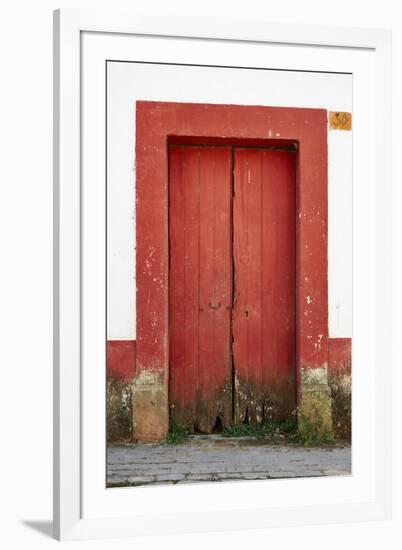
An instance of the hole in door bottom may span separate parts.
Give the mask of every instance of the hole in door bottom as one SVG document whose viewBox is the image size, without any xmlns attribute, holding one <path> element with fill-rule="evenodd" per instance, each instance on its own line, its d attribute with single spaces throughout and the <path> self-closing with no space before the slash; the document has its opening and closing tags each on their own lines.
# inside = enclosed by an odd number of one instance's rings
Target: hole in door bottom
<svg viewBox="0 0 402 550">
<path fill-rule="evenodd" d="M 243 425 L 249 425 L 250 423 L 249 409 L 247 407 L 243 420 Z"/>
<path fill-rule="evenodd" d="M 215 424 L 213 428 L 212 433 L 216 434 L 218 433 L 222 433 L 223 429 L 223 424 L 221 419 L 220 416 L 217 416 L 216 419 Z"/>
</svg>

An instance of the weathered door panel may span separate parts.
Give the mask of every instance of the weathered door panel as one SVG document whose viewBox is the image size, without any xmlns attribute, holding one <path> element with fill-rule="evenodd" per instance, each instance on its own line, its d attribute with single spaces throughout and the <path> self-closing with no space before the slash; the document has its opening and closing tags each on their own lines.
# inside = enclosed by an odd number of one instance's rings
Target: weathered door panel
<svg viewBox="0 0 402 550">
<path fill-rule="evenodd" d="M 234 412 L 236 422 L 248 421 L 252 423 L 272 419 L 288 419 L 296 407 L 295 354 L 295 250 L 295 154 L 281 151 L 236 148 L 235 153 L 233 212 L 234 236 L 234 268 L 233 359 L 235 374 Z"/>
<path fill-rule="evenodd" d="M 172 419 L 175 423 L 208 433 L 212 431 L 218 416 L 223 426 L 231 423 L 232 407 L 231 309 L 232 293 L 231 179 L 231 148 L 187 147 L 170 147 L 169 174 L 170 210 L 169 214 L 170 254 L 170 389 L 169 399 Z"/>
</svg>

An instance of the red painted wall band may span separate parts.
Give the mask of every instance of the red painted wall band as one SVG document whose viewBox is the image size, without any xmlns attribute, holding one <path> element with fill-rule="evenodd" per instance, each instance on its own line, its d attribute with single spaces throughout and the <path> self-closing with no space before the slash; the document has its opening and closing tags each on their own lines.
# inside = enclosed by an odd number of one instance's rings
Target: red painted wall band
<svg viewBox="0 0 402 550">
<path fill-rule="evenodd" d="M 135 376 L 136 353 L 136 341 L 107 341 L 107 370 L 108 376 L 129 380 Z M 330 338 L 328 341 L 328 366 L 330 374 L 335 372 L 345 374 L 350 374 L 351 369 L 352 349 L 352 338 Z"/>
<path fill-rule="evenodd" d="M 328 360 L 329 370 L 329 375 L 334 374 L 344 374 L 351 375 L 352 350 L 352 338 L 330 338 L 329 341 Z"/>
<path fill-rule="evenodd" d="M 135 375 L 136 357 L 136 341 L 128 340 L 107 341 L 107 372 L 108 376 L 128 381 L 132 379 Z"/>
</svg>

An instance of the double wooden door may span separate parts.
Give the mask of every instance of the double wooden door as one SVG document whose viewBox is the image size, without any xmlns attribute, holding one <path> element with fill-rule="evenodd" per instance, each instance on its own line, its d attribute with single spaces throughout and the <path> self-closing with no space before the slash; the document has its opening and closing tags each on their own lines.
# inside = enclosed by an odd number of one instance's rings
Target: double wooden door
<svg viewBox="0 0 402 550">
<path fill-rule="evenodd" d="M 169 278 L 170 306 L 169 332 L 170 366 L 169 399 L 171 420 L 192 430 L 208 433 L 234 423 L 257 423 L 272 419 L 288 419 L 294 411 L 296 399 L 295 362 L 295 269 L 296 256 L 295 185 L 296 154 L 292 151 L 236 147 L 172 146 L 169 150 L 169 235 L 170 255 Z"/>
</svg>

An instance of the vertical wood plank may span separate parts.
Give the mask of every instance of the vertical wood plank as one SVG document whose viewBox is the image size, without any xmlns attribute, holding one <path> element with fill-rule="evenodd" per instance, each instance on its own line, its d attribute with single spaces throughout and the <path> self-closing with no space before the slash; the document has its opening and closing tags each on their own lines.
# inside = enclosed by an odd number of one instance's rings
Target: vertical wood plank
<svg viewBox="0 0 402 550">
<path fill-rule="evenodd" d="M 231 339 L 232 275 L 232 239 L 231 224 L 232 220 L 231 211 L 231 151 L 227 148 L 220 148 L 211 151 L 214 157 L 214 213 L 213 217 L 214 233 L 213 253 L 214 277 L 213 292 L 209 304 L 209 315 L 213 317 L 214 327 L 214 361 L 212 394 L 214 401 L 213 412 L 210 421 L 211 425 L 215 423 L 217 415 L 219 416 L 223 425 L 227 425 L 231 422 L 232 402 Z"/>
<path fill-rule="evenodd" d="M 295 190 L 296 158 L 295 154 L 278 151 L 262 151 L 262 162 L 264 190 L 262 207 L 264 244 L 263 249 L 263 331 L 265 336 L 264 355 L 263 386 L 269 394 L 268 403 L 272 413 L 282 418 L 289 416 L 296 406 L 296 280 L 296 197 Z"/>
<path fill-rule="evenodd" d="M 184 178 L 184 256 L 183 260 L 184 266 L 184 300 L 183 305 L 185 314 L 184 323 L 181 328 L 183 333 L 185 350 L 185 362 L 181 380 L 182 406 L 186 416 L 183 420 L 187 422 L 187 418 L 193 419 L 196 409 L 196 404 L 198 377 L 198 332 L 199 306 L 198 302 L 199 264 L 199 169 L 200 160 L 198 151 L 191 149 L 187 151 L 182 149 L 183 164 L 185 168 L 183 174 Z"/>
<path fill-rule="evenodd" d="M 213 428 L 218 415 L 225 426 L 231 421 L 231 366 L 230 345 L 231 337 L 230 328 L 231 284 L 232 271 L 231 250 L 231 156 L 229 148 L 201 148 L 200 179 L 200 274 L 199 367 L 199 392 L 197 424 L 201 431 L 210 432 Z"/>
<path fill-rule="evenodd" d="M 231 232 L 230 225 L 231 199 L 230 148 L 184 147 L 171 148 L 170 161 L 170 260 L 170 402 L 173 419 L 178 423 L 207 433 L 213 429 L 217 416 L 221 417 L 222 425 L 230 423 L 231 403 L 230 309 L 232 264 L 231 259 Z"/>
<path fill-rule="evenodd" d="M 214 249 L 215 229 L 214 224 L 215 202 L 214 159 L 209 156 L 206 150 L 200 152 L 201 159 L 200 166 L 200 217 L 199 282 L 199 390 L 197 408 L 197 429 L 208 432 L 210 428 L 210 419 L 211 413 L 208 409 L 212 406 L 213 381 L 215 362 L 215 321 L 214 316 L 209 306 L 209 302 L 213 300 L 214 278 Z"/>
<path fill-rule="evenodd" d="M 233 339 L 233 363 L 235 374 L 234 410 L 236 423 L 248 420 L 249 408 L 249 381 L 250 377 L 248 355 L 248 298 L 249 292 L 247 271 L 251 259 L 249 255 L 248 208 L 248 190 L 247 185 L 249 170 L 247 159 L 247 153 L 241 149 L 235 149 L 234 158 L 234 183 L 233 206 L 233 246 L 234 268 L 234 292 L 232 325 Z"/>
<path fill-rule="evenodd" d="M 251 423 L 261 422 L 263 413 L 261 405 L 256 400 L 259 390 L 262 386 L 262 350 L 263 346 L 262 323 L 262 274 L 263 270 L 262 255 L 262 235 L 263 231 L 262 220 L 262 183 L 261 178 L 262 174 L 261 165 L 262 158 L 260 150 L 244 149 L 242 152 L 247 164 L 246 180 L 242 180 L 247 196 L 247 203 L 248 263 L 247 268 L 244 272 L 244 283 L 247 287 L 248 293 L 246 312 L 247 340 L 248 351 L 247 352 L 248 362 L 250 401 L 249 415 Z"/>
</svg>

